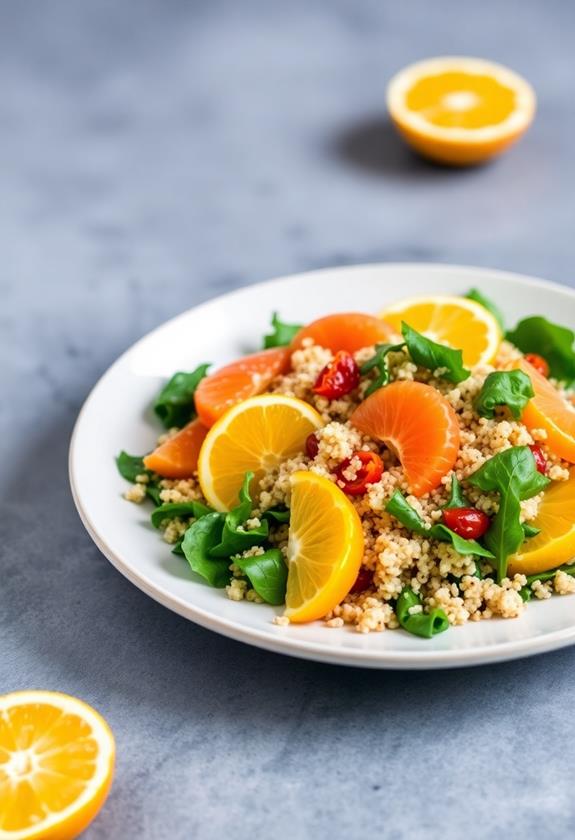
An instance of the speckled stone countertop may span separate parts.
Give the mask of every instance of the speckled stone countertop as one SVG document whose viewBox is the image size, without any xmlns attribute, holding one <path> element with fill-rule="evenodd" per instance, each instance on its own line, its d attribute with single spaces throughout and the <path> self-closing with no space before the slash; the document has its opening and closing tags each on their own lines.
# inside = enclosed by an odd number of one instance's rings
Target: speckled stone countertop
<svg viewBox="0 0 575 840">
<path fill-rule="evenodd" d="M 244 1 L 122 0 L 18 1 L 0 9 L 0 190 L 1 469 L 0 690 L 42 686 L 78 694 L 103 711 L 118 737 L 117 776 L 108 805 L 85 835 L 90 840 L 327 838 L 567 838 L 575 832 L 575 718 L 575 649 L 495 667 L 440 673 L 380 673 L 317 665 L 251 649 L 198 628 L 153 602 L 118 574 L 93 545 L 74 511 L 66 474 L 67 446 L 77 411 L 94 382 L 122 350 L 165 318 L 221 292 L 268 277 L 320 266 L 380 260 L 423 260 L 489 265 L 573 283 L 575 205 L 573 3 L 528 0 L 500 2 L 341 0 Z M 514 152 L 488 168 L 453 172 L 419 162 L 398 142 L 383 119 L 383 91 L 390 73 L 414 59 L 444 53 L 474 54 L 504 61 L 530 78 L 540 97 L 536 126 Z"/>
</svg>

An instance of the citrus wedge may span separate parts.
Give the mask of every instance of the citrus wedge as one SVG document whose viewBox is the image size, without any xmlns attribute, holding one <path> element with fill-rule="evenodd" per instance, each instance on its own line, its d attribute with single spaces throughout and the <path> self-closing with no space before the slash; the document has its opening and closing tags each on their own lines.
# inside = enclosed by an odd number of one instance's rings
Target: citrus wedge
<svg viewBox="0 0 575 840">
<path fill-rule="evenodd" d="M 441 478 L 453 468 L 459 451 L 460 431 L 457 416 L 446 398 L 430 385 L 406 380 L 399 380 L 377 390 L 359 405 L 351 417 L 352 424 L 361 431 L 373 438 L 384 442 L 398 457 L 404 469 L 410 492 L 418 497 L 440 486 Z"/>
<path fill-rule="evenodd" d="M 288 369 L 291 355 L 289 348 L 281 347 L 266 350 L 243 357 L 227 365 L 201 380 L 195 392 L 194 401 L 198 417 L 205 426 L 209 427 L 232 406 L 250 397 L 263 392 L 274 378 Z"/>
<path fill-rule="evenodd" d="M 501 339 L 500 327 L 493 315 L 482 306 L 474 301 L 454 296 L 433 296 L 406 299 L 392 305 L 381 312 L 379 316 L 395 330 L 400 333 L 402 321 L 434 341 L 462 350 L 464 364 L 470 367 L 491 362 L 496 355 Z"/>
<path fill-rule="evenodd" d="M 77 837 L 95 817 L 105 800 L 112 781 L 115 753 L 114 738 L 107 724 L 97 712 L 85 703 L 67 695 L 46 691 L 22 691 L 0 696 L 0 839 L 5 840 L 66 840 Z"/>
<path fill-rule="evenodd" d="M 416 151 L 433 160 L 454 165 L 467 165 L 481 162 L 502 152 L 524 133 L 532 121 L 535 113 L 536 99 L 533 89 L 526 80 L 502 65 L 468 57 L 442 57 L 419 62 L 403 69 L 388 83 L 387 104 L 392 119 L 399 132 Z"/>
<path fill-rule="evenodd" d="M 328 479 L 307 471 L 297 471 L 291 477 L 292 496 L 288 548 L 288 573 L 285 615 L 294 623 L 309 622 L 322 617 L 337 605 L 347 595 L 357 578 L 363 554 L 364 542 L 361 521 L 353 505 L 341 490 Z"/>
<path fill-rule="evenodd" d="M 375 316 L 362 313 L 338 313 L 323 317 L 310 323 L 299 331 L 294 338 L 291 346 L 292 350 L 300 348 L 305 339 L 311 338 L 313 343 L 329 349 L 334 353 L 342 350 L 352 354 L 361 349 L 377 343 L 383 343 L 394 341 L 397 337 L 391 328 Z"/>
<path fill-rule="evenodd" d="M 163 477 L 174 479 L 189 478 L 197 468 L 198 457 L 200 449 L 207 433 L 207 429 L 199 420 L 195 419 L 182 428 L 178 433 L 161 444 L 151 453 L 143 458 L 145 467 Z"/>
<path fill-rule="evenodd" d="M 198 476 L 203 493 L 209 504 L 219 511 L 228 510 L 237 503 L 239 490 L 247 471 L 253 471 L 255 475 L 253 483 L 257 485 L 265 471 L 303 451 L 308 435 L 323 425 L 322 419 L 315 409 L 302 400 L 281 395 L 268 394 L 250 398 L 233 407 L 210 429 L 200 452 L 198 463 Z"/>
<path fill-rule="evenodd" d="M 545 429 L 547 433 L 546 444 L 553 453 L 571 463 L 575 463 L 575 407 L 564 399 L 557 389 L 528 362 L 523 358 L 517 366 L 530 377 L 535 395 L 526 406 L 522 415 L 522 421 L 528 429 Z"/>
<path fill-rule="evenodd" d="M 553 483 L 545 492 L 536 519 L 532 524 L 541 529 L 540 534 L 526 541 L 521 547 L 521 551 L 509 558 L 509 574 L 521 573 L 527 575 L 543 572 L 569 562 L 575 558 L 575 469 L 571 469 L 569 480 Z"/>
</svg>

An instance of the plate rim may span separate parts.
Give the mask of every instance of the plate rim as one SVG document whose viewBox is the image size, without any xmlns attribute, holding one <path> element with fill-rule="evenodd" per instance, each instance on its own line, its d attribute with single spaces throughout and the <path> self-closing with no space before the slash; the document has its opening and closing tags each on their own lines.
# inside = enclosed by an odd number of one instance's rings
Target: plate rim
<svg viewBox="0 0 575 840">
<path fill-rule="evenodd" d="M 68 474 L 72 497 L 82 524 L 97 547 L 110 563 L 134 585 L 154 600 L 188 620 L 228 638 L 266 650 L 303 659 L 338 665 L 378 669 L 413 670 L 430 670 L 469 667 L 518 659 L 559 649 L 575 643 L 575 620 L 572 626 L 552 631 L 541 636 L 454 650 L 416 651 L 396 651 L 383 648 L 369 650 L 327 646 L 321 643 L 289 637 L 289 628 L 275 626 L 272 632 L 236 622 L 188 602 L 156 583 L 150 582 L 145 574 L 135 574 L 129 566 L 100 536 L 81 500 L 75 473 L 77 442 L 83 420 L 103 381 L 142 343 L 161 330 L 215 302 L 232 299 L 246 291 L 270 286 L 296 278 L 314 277 L 328 273 L 343 273 L 384 268 L 436 272 L 448 269 L 462 272 L 469 276 L 488 273 L 505 281 L 515 281 L 531 287 L 556 290 L 575 298 L 575 290 L 565 285 L 530 275 L 488 267 L 436 262 L 393 261 L 364 263 L 321 268 L 289 274 L 239 287 L 221 295 L 217 295 L 189 308 L 156 326 L 127 347 L 99 377 L 84 400 L 73 427 L 68 452 Z"/>
</svg>

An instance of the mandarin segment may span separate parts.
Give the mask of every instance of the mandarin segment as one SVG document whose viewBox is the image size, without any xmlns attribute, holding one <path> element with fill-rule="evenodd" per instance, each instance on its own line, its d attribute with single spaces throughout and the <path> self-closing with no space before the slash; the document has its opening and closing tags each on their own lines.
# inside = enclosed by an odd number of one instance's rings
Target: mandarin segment
<svg viewBox="0 0 575 840">
<path fill-rule="evenodd" d="M 335 353 L 342 351 L 352 354 L 363 348 L 379 343 L 386 343 L 397 339 L 397 335 L 389 326 L 373 315 L 353 313 L 339 313 L 323 317 L 312 322 L 297 333 L 291 345 L 291 350 L 300 349 L 305 339 L 311 339 L 312 343 L 328 349 Z"/>
<path fill-rule="evenodd" d="M 543 429 L 547 432 L 546 445 L 554 454 L 575 465 L 575 408 L 562 396 L 554 385 L 537 371 L 528 361 L 522 359 L 515 365 L 530 377 L 535 395 L 527 404 L 522 415 L 522 421 L 529 430 L 538 429 Z"/>
<path fill-rule="evenodd" d="M 182 428 L 178 433 L 161 444 L 151 453 L 143 458 L 145 467 L 163 477 L 173 479 L 183 479 L 191 477 L 197 468 L 198 456 L 208 430 L 199 419 L 195 419 Z"/>
</svg>

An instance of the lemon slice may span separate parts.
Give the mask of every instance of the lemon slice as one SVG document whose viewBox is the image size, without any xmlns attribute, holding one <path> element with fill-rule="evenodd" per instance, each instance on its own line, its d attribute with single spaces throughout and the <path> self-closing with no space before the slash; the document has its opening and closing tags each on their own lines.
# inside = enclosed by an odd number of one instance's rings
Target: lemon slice
<svg viewBox="0 0 575 840">
<path fill-rule="evenodd" d="M 0 696 L 0 840 L 66 840 L 77 837 L 95 817 L 105 800 L 112 781 L 115 752 L 114 738 L 104 719 L 93 709 L 82 701 L 67 695 L 46 691 L 22 691 Z"/>
<path fill-rule="evenodd" d="M 346 596 L 357 578 L 363 554 L 364 542 L 361 521 L 353 505 L 341 490 L 328 479 L 308 471 L 297 471 L 291 477 L 292 494 L 289 538 L 288 545 L 288 574 L 285 615 L 294 623 L 308 622 L 322 617 Z"/>
<path fill-rule="evenodd" d="M 536 99 L 533 89 L 525 79 L 502 65 L 470 57 L 440 57 L 410 65 L 393 77 L 388 86 L 387 103 L 392 120 L 402 136 L 416 151 L 433 160 L 454 165 L 467 165 L 481 162 L 502 152 L 522 135 L 533 120 L 536 107 Z"/>
<path fill-rule="evenodd" d="M 209 504 L 219 511 L 225 511 L 237 504 L 238 492 L 247 471 L 253 471 L 255 475 L 254 483 L 258 482 L 266 471 L 303 451 L 307 436 L 322 426 L 323 422 L 317 411 L 305 401 L 282 395 L 269 394 L 252 397 L 231 408 L 209 431 L 201 448 L 198 461 L 198 476 L 203 493 Z"/>
<path fill-rule="evenodd" d="M 567 481 L 554 483 L 545 492 L 536 519 L 532 524 L 541 529 L 540 534 L 526 541 L 521 547 L 521 551 L 509 558 L 508 570 L 511 575 L 518 573 L 529 575 L 547 571 L 563 564 L 568 563 L 575 558 L 575 468 L 570 471 L 570 477 Z"/>
<path fill-rule="evenodd" d="M 482 306 L 474 301 L 465 298 L 453 296 L 431 296 L 406 299 L 392 305 L 381 312 L 379 316 L 400 334 L 402 321 L 434 341 L 462 350 L 464 364 L 470 367 L 491 362 L 496 354 L 502 337 L 499 326 L 494 316 Z"/>
</svg>

